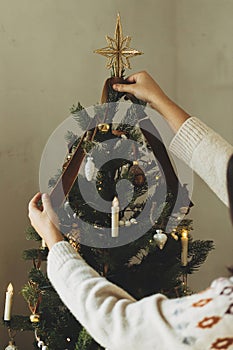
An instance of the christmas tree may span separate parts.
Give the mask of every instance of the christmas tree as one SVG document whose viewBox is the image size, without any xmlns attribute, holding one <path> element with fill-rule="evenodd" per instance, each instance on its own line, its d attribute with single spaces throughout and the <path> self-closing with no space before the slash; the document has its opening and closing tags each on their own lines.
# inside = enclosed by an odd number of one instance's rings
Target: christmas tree
<svg viewBox="0 0 233 350">
<path fill-rule="evenodd" d="M 118 15 L 114 39 L 107 36 L 108 46 L 95 52 L 108 57 L 107 67 L 112 69 L 112 76 L 105 82 L 101 103 L 90 109 L 83 108 L 80 103 L 71 109 L 71 117 L 82 130 L 82 135 L 77 135 L 71 130 L 67 130 L 65 137 L 67 144 L 67 155 L 58 173 L 49 179 L 51 201 L 59 217 L 61 230 L 64 236 L 90 265 L 104 277 L 122 287 L 137 299 L 159 292 L 171 297 L 180 297 L 191 293 L 187 285 L 187 275 L 196 271 L 205 260 L 209 252 L 213 247 L 213 242 L 194 240 L 190 234 L 192 227 L 192 221 L 186 217 L 192 206 L 186 186 L 181 184 L 174 170 L 159 131 L 149 119 L 150 112 L 143 102 L 130 95 L 125 96 L 113 90 L 112 84 L 116 82 L 124 82 L 124 70 L 130 67 L 129 58 L 142 53 L 130 48 L 130 37 L 123 37 L 120 19 Z M 27 238 L 40 242 L 40 247 L 24 251 L 23 256 L 25 260 L 31 260 L 33 265 L 28 277 L 28 282 L 21 291 L 31 311 L 31 316 L 13 315 L 6 323 L 11 335 L 13 330 L 18 331 L 31 330 L 35 332 L 35 348 L 54 350 L 93 350 L 102 349 L 76 320 L 60 299 L 48 280 L 45 269 L 48 250 L 35 230 L 31 226 L 27 232 Z M 122 102 L 123 97 L 130 101 Z"/>
</svg>

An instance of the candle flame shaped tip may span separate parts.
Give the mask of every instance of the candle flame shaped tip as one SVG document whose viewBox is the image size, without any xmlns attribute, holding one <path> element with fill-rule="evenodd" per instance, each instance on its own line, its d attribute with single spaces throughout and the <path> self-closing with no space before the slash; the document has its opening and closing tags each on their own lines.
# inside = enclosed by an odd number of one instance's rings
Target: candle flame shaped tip
<svg viewBox="0 0 233 350">
<path fill-rule="evenodd" d="M 9 283 L 8 287 L 7 288 L 7 292 L 9 292 L 13 293 L 13 287 L 12 283 Z"/>
<path fill-rule="evenodd" d="M 112 202 L 113 207 L 118 207 L 119 206 L 119 202 L 117 197 L 115 196 Z"/>
<path fill-rule="evenodd" d="M 188 231 L 184 229 L 183 231 L 182 229 L 182 236 L 183 238 L 187 238 L 188 236 Z"/>
</svg>

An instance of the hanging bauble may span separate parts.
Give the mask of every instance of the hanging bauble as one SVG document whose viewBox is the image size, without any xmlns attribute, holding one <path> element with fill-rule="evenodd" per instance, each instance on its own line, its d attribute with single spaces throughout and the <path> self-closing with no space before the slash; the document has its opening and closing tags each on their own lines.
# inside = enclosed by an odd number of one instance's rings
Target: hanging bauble
<svg viewBox="0 0 233 350">
<path fill-rule="evenodd" d="M 98 124 L 98 126 L 97 126 L 99 131 L 104 134 L 108 132 L 110 128 L 110 125 L 106 123 L 101 123 L 103 124 Z"/>
<path fill-rule="evenodd" d="M 38 347 L 41 348 L 45 345 L 43 341 L 39 340 L 37 344 Z"/>
<path fill-rule="evenodd" d="M 161 229 L 157 229 L 159 230 L 156 230 L 156 234 L 154 234 L 153 238 L 157 246 L 162 250 L 167 240 L 167 235 L 163 233 Z"/>
<path fill-rule="evenodd" d="M 139 161 L 134 161 L 132 166 L 130 167 L 129 171 L 129 175 L 133 177 L 132 181 L 134 185 L 140 187 L 144 185 L 145 183 L 145 175 L 142 169 L 139 167 L 138 162 Z"/>
<path fill-rule="evenodd" d="M 125 221 L 125 226 L 127 226 L 127 227 L 131 226 L 131 222 L 128 220 Z"/>
<path fill-rule="evenodd" d="M 70 206 L 69 201 L 66 201 L 64 204 L 64 209 L 66 212 L 68 217 L 71 218 L 72 217 L 74 213 L 71 207 Z"/>
<path fill-rule="evenodd" d="M 4 349 L 7 350 L 18 350 L 18 348 L 15 344 L 14 341 L 9 341 L 9 345 Z"/>
<path fill-rule="evenodd" d="M 36 323 L 40 322 L 40 315 L 38 314 L 34 314 L 30 315 L 30 320 L 32 323 Z"/>
<path fill-rule="evenodd" d="M 88 158 L 87 156 L 87 161 L 85 165 L 85 174 L 87 181 L 91 181 L 93 178 L 95 171 L 95 165 L 93 161 L 93 157 L 89 156 Z"/>
</svg>

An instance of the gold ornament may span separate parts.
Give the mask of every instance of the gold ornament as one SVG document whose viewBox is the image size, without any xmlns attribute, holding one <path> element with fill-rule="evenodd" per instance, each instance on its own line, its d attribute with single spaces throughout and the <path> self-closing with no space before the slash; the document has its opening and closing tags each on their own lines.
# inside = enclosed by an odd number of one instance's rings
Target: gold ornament
<svg viewBox="0 0 233 350">
<path fill-rule="evenodd" d="M 106 35 L 108 46 L 100 49 L 95 50 L 94 52 L 104 56 L 108 59 L 106 67 L 109 69 L 113 67 L 114 75 L 116 77 L 122 77 L 123 69 L 126 68 L 131 69 L 129 58 L 139 55 L 143 54 L 142 52 L 134 49 L 130 48 L 131 37 L 129 36 L 124 37 L 121 23 L 120 16 L 118 13 L 117 18 L 115 33 L 114 39 Z"/>
<path fill-rule="evenodd" d="M 33 323 L 39 323 L 40 321 L 40 315 L 38 314 L 34 314 L 30 315 L 30 321 Z"/>
<path fill-rule="evenodd" d="M 102 124 L 98 124 L 98 126 L 97 126 L 99 131 L 102 133 L 107 133 L 108 132 L 110 128 L 109 124 L 104 123 Z"/>
</svg>

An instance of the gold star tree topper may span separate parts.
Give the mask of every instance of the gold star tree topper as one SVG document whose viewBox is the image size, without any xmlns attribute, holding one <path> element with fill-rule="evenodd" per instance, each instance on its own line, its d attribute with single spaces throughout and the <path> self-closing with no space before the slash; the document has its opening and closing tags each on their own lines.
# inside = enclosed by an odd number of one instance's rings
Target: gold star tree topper
<svg viewBox="0 0 233 350">
<path fill-rule="evenodd" d="M 100 49 L 95 50 L 94 52 L 104 56 L 108 58 L 106 66 L 108 69 L 113 68 L 113 72 L 115 77 L 121 77 L 123 72 L 124 68 L 128 68 L 131 69 L 129 58 L 143 54 L 143 52 L 130 48 L 131 37 L 129 36 L 124 37 L 123 34 L 120 16 L 118 13 L 117 18 L 115 33 L 114 39 L 106 35 L 108 46 Z"/>
</svg>

